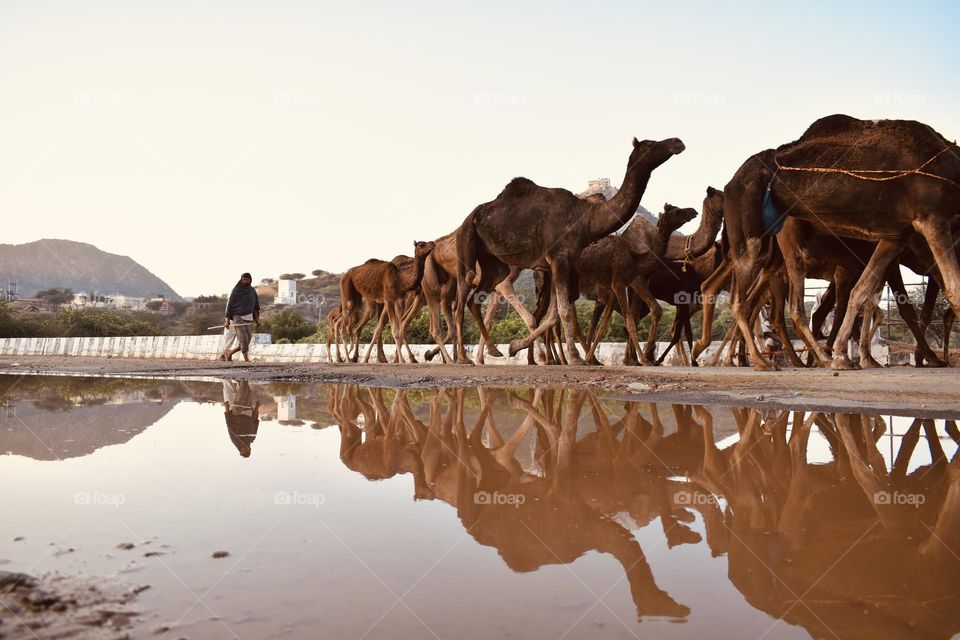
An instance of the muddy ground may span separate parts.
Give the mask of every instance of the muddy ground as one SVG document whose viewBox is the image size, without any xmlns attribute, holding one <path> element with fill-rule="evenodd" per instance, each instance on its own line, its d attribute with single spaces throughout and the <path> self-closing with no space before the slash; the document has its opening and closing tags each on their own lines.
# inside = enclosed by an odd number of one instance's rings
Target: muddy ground
<svg viewBox="0 0 960 640">
<path fill-rule="evenodd" d="M 900 367 L 836 373 L 828 370 L 789 369 L 777 372 L 760 372 L 739 368 L 513 366 L 477 366 L 422 364 L 221 363 L 213 361 L 62 357 L 26 357 L 0 356 L 0 374 L 37 374 L 166 377 L 244 378 L 253 381 L 291 381 L 357 384 L 386 387 L 429 388 L 462 386 L 585 388 L 607 392 L 609 396 L 662 401 L 799 408 L 809 410 L 852 410 L 934 417 L 960 417 L 960 370 Z"/>
</svg>

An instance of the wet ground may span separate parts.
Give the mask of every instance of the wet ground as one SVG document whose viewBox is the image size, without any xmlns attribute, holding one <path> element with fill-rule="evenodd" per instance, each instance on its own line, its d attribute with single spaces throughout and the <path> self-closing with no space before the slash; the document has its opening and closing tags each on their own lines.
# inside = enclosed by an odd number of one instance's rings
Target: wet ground
<svg viewBox="0 0 960 640">
<path fill-rule="evenodd" d="M 960 409 L 945 402 L 932 414 L 908 407 L 856 408 L 780 406 L 743 397 L 710 396 L 706 405 L 682 402 L 658 389 L 463 386 L 395 388 L 230 378 L 215 381 L 80 377 L 0 376 L 0 480 L 7 490 L 0 505 L 0 637 L 306 638 L 949 638 L 960 631 L 960 463 L 956 458 Z M 646 393 L 642 400 L 614 398 L 619 392 Z"/>
<path fill-rule="evenodd" d="M 417 388 L 496 386 L 532 386 L 550 388 L 578 388 L 640 397 L 653 392 L 657 399 L 690 403 L 720 403 L 814 410 L 860 410 L 909 411 L 917 415 L 940 417 L 960 408 L 960 376 L 955 369 L 922 369 L 903 367 L 837 372 L 821 369 L 786 369 L 775 372 L 758 372 L 748 368 L 726 367 L 588 367 L 507 365 L 483 366 L 424 364 L 223 363 L 214 361 L 52 356 L 30 357 L 0 356 L 0 374 L 39 374 L 221 379 L 232 378 L 261 382 L 280 380 L 306 382 L 351 383 L 380 387 Z"/>
</svg>

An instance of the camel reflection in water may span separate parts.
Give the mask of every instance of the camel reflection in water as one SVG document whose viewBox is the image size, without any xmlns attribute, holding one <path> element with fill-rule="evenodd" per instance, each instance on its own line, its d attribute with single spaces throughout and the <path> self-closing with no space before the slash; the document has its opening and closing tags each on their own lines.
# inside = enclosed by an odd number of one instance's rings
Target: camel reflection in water
<svg viewBox="0 0 960 640">
<path fill-rule="evenodd" d="M 948 637 L 960 629 L 960 483 L 960 458 L 946 456 L 933 420 L 917 419 L 909 426 L 889 468 L 877 445 L 889 428 L 880 416 L 727 408 L 711 412 L 700 406 L 672 405 L 673 424 L 667 434 L 657 404 L 601 402 L 589 392 L 540 389 L 518 392 L 488 390 L 391 391 L 337 385 L 330 389 L 329 407 L 340 426 L 342 462 L 373 481 L 409 472 L 413 477 L 415 499 L 440 499 L 454 506 L 465 528 L 479 543 L 494 547 L 514 572 L 532 571 L 544 565 L 570 563 L 591 550 L 613 556 L 623 567 L 638 616 L 686 617 L 690 609 L 660 588 L 631 529 L 659 520 L 668 547 L 706 542 L 713 556 L 727 555 L 728 578 L 752 606 L 806 629 L 817 637 Z M 808 451 L 814 427 L 831 452 L 829 463 L 809 464 Z M 732 423 L 733 443 L 720 447 L 713 433 L 716 418 Z M 925 436 L 932 463 L 908 470 L 921 435 Z M 956 443 L 960 438 L 954 421 L 944 421 L 944 432 Z M 698 512 L 706 540 L 690 526 Z"/>
</svg>

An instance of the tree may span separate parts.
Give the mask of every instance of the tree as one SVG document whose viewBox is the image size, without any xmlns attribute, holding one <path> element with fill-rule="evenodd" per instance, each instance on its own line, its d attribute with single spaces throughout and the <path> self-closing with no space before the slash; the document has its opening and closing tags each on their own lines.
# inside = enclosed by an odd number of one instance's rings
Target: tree
<svg viewBox="0 0 960 640">
<path fill-rule="evenodd" d="M 293 342 L 313 334 L 317 328 L 316 324 L 305 319 L 296 309 L 286 308 L 278 313 L 262 321 L 262 331 L 270 333 L 275 343 L 279 343 L 280 340 L 287 340 Z"/>
<path fill-rule="evenodd" d="M 261 285 L 270 285 L 275 284 L 276 280 L 272 278 L 263 278 L 261 281 Z"/>
<path fill-rule="evenodd" d="M 222 302 L 226 300 L 226 296 L 222 295 L 201 295 L 194 298 L 194 303 L 207 303 Z"/>
<path fill-rule="evenodd" d="M 294 273 L 290 274 L 290 279 L 297 280 L 301 280 L 303 279 L 307 276 L 303 273 L 295 272 L 297 273 Z"/>
<path fill-rule="evenodd" d="M 325 275 L 328 273 L 321 269 L 316 269 L 311 272 L 311 274 L 315 277 L 319 277 Z"/>
<path fill-rule="evenodd" d="M 38 292 L 35 297 L 46 302 L 51 305 L 60 305 L 72 302 L 74 294 L 71 288 L 50 288 Z"/>
</svg>

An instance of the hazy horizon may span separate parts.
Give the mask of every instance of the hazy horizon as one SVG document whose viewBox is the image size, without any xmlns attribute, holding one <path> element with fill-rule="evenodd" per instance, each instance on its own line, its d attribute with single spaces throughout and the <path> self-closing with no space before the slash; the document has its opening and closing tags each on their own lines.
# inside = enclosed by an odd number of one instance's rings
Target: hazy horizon
<svg viewBox="0 0 960 640">
<path fill-rule="evenodd" d="M 14 245 L 49 237 L 88 242 L 107 252 L 130 256 L 185 296 L 226 292 L 244 270 L 259 280 L 285 272 L 342 271 L 369 258 L 412 253 L 413 240 L 430 240 L 452 231 L 477 204 L 490 200 L 516 175 L 576 192 L 600 176 L 620 185 L 632 138 L 682 137 L 688 149 L 655 171 L 642 203 L 656 214 L 664 203 L 700 208 L 707 185 L 722 188 L 745 157 L 796 138 L 817 118 L 836 112 L 863 118 L 908 118 L 925 122 L 953 141 L 960 131 L 958 5 L 926 1 L 905 7 L 860 3 L 795 2 L 784 7 L 747 1 L 726 7 L 700 1 L 681 6 L 612 2 L 523 5 L 504 3 L 458 6 L 427 2 L 348 3 L 171 1 L 161 3 L 8 1 L 0 2 L 0 78 L 6 91 L 0 106 L 0 172 L 4 177 L 0 208 L 8 224 L 2 242 Z"/>
</svg>

